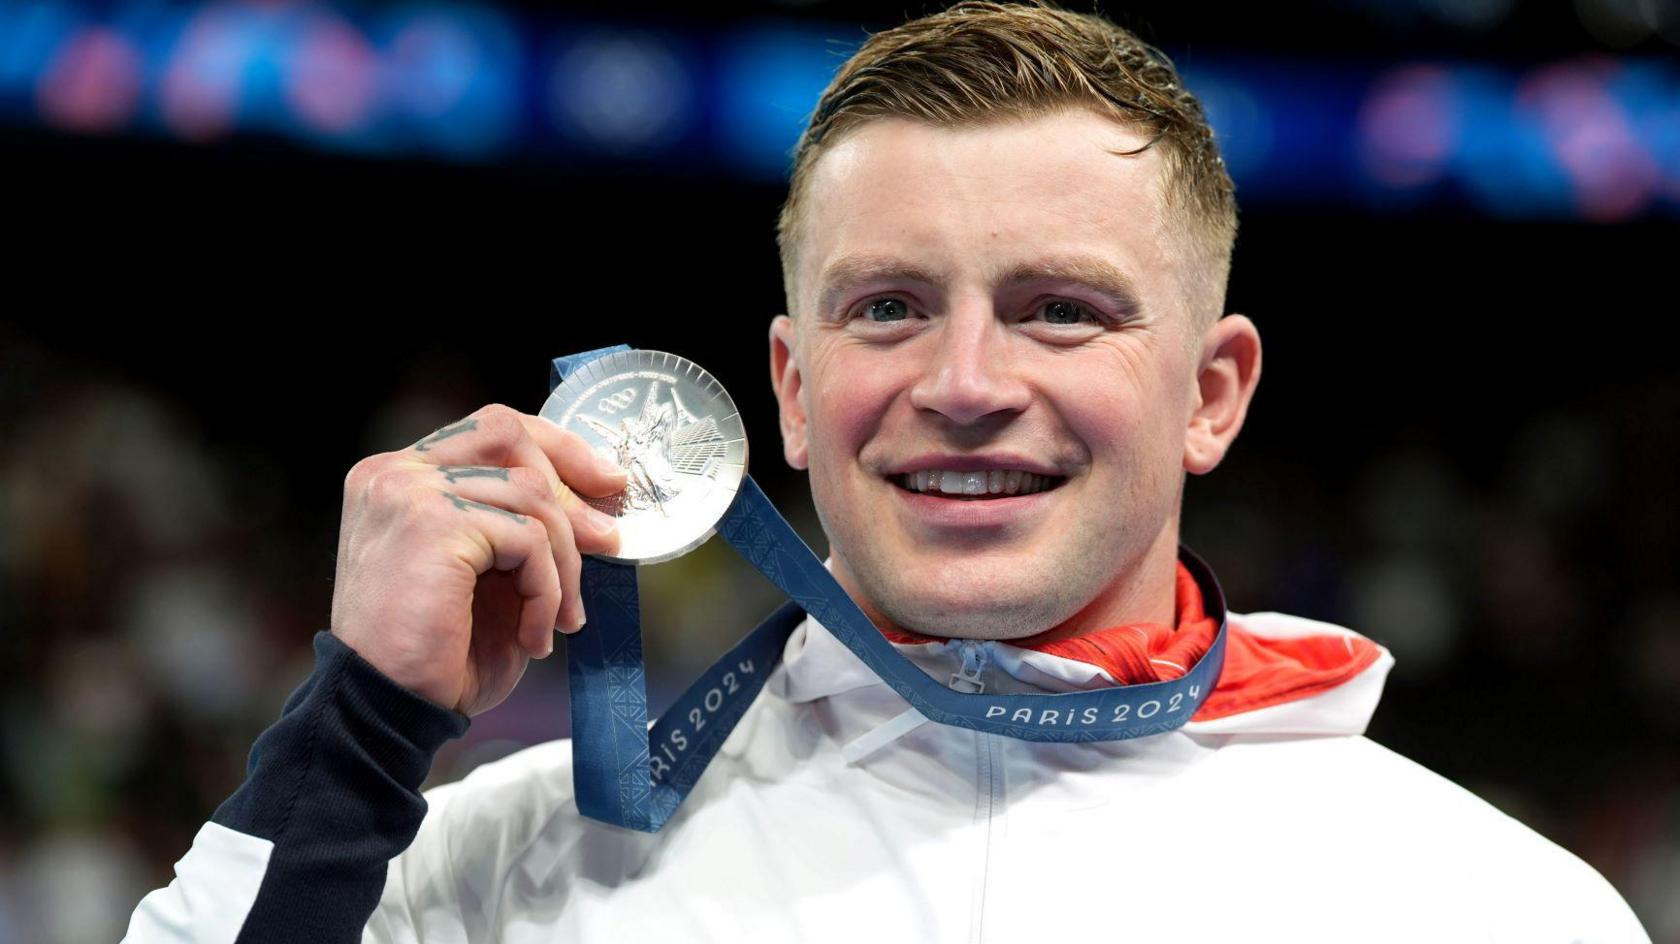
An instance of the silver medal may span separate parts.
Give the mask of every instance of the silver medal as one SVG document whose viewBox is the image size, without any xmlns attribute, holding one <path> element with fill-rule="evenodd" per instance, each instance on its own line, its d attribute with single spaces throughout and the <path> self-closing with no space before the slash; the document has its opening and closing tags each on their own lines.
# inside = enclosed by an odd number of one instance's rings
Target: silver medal
<svg viewBox="0 0 1680 944">
<path fill-rule="evenodd" d="M 746 472 L 747 446 L 742 423 L 732 399 L 717 380 L 695 364 L 671 353 L 636 349 L 606 355 L 580 366 L 551 393 L 539 415 L 583 437 L 599 454 L 609 457 L 628 472 L 626 490 L 602 499 L 585 499 L 593 506 L 618 518 L 620 545 L 617 555 L 600 557 L 624 563 L 656 563 L 677 557 L 706 542 L 732 501 Z"/>
</svg>

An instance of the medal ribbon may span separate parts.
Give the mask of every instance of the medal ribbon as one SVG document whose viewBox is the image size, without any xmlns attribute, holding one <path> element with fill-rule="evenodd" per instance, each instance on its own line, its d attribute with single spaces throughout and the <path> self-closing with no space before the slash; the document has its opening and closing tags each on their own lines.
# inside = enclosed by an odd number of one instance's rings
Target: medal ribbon
<svg viewBox="0 0 1680 944">
<path fill-rule="evenodd" d="M 566 637 L 573 733 L 574 788 L 579 812 L 600 822 L 656 833 L 687 795 L 780 661 L 788 638 L 807 613 L 818 621 L 918 712 L 934 722 L 1029 741 L 1080 742 L 1127 739 L 1167 732 L 1185 723 L 1214 688 L 1223 664 L 1226 634 L 1225 601 L 1211 569 L 1182 545 L 1179 556 L 1194 575 L 1218 627 L 1212 646 L 1186 675 L 1174 680 L 1077 692 L 1033 694 L 966 693 L 941 685 L 895 649 L 864 614 L 749 476 L 744 477 L 735 499 L 717 526 L 718 533 L 791 600 L 729 649 L 649 728 L 635 566 L 585 556 L 580 587 L 589 622 L 585 629 Z M 551 386 L 557 386 L 573 368 L 626 346 L 555 359 Z"/>
</svg>

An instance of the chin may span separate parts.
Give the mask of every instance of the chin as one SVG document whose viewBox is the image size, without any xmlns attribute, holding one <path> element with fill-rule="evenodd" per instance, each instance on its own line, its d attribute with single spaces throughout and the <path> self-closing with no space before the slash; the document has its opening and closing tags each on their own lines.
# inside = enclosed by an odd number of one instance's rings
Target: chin
<svg viewBox="0 0 1680 944">
<path fill-rule="evenodd" d="M 877 594 L 867 587 L 879 610 L 897 626 L 926 635 L 983 639 L 1012 639 L 1038 634 L 1068 619 L 1078 611 L 1083 601 L 1043 593 L 1051 585 L 1023 580 L 1024 586 L 1002 587 L 982 579 L 939 581 L 939 591 L 930 594 L 926 586 L 900 585 L 897 580 Z"/>
</svg>

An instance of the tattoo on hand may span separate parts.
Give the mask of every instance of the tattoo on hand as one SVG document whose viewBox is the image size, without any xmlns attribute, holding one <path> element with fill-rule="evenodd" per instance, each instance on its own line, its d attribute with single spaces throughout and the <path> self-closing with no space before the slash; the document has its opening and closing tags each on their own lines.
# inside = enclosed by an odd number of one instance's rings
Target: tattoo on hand
<svg viewBox="0 0 1680 944">
<path fill-rule="evenodd" d="M 414 447 L 417 451 L 425 452 L 429 450 L 430 446 L 440 441 L 477 428 L 477 422 L 475 418 L 469 418 L 453 425 L 442 428 L 419 441 Z"/>
<path fill-rule="evenodd" d="M 444 474 L 450 483 L 454 483 L 460 479 L 484 477 L 495 478 L 505 481 L 509 481 L 509 470 L 504 467 L 459 466 L 441 465 L 437 469 Z"/>
<path fill-rule="evenodd" d="M 467 511 L 475 508 L 496 513 L 510 518 L 520 525 L 526 523 L 527 516 L 492 505 L 462 498 L 450 492 L 444 491 L 442 492 L 459 510 Z"/>
</svg>

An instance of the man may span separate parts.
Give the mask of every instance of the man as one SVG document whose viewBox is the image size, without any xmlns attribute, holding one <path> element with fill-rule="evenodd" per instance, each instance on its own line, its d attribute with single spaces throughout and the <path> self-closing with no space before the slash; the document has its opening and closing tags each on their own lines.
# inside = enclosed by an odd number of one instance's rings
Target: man
<svg viewBox="0 0 1680 944">
<path fill-rule="evenodd" d="M 1345 629 L 1281 614 L 1224 614 L 1177 548 L 1183 475 L 1211 472 L 1235 439 L 1260 376 L 1260 337 L 1248 318 L 1220 314 L 1236 218 L 1230 185 L 1199 107 L 1161 56 L 1102 19 L 1039 6 L 966 3 L 870 38 L 827 89 L 801 142 L 779 232 L 789 308 L 769 332 L 785 459 L 809 473 L 836 577 L 898 649 L 940 683 L 980 692 L 1069 692 L 1182 677 L 1206 652 L 1222 618 L 1229 634 L 1220 682 L 1189 723 L 1165 734 L 1096 743 L 1038 743 L 925 722 L 814 619 L 790 636 L 782 663 L 675 816 L 653 835 L 580 818 L 572 795 L 571 742 L 538 745 L 420 797 L 432 752 L 509 692 L 528 661 L 552 652 L 552 628 L 589 633 L 578 597 L 580 554 L 614 549 L 613 523 L 578 499 L 622 489 L 625 477 L 546 421 L 493 405 L 348 475 L 331 633 L 317 637 L 318 668 L 254 751 L 250 779 L 202 831 L 171 885 L 144 900 L 130 929 L 132 941 L 964 940 L 1645 941 L 1619 896 L 1591 868 L 1459 788 L 1360 737 L 1392 660 L 1380 647 Z"/>
</svg>

